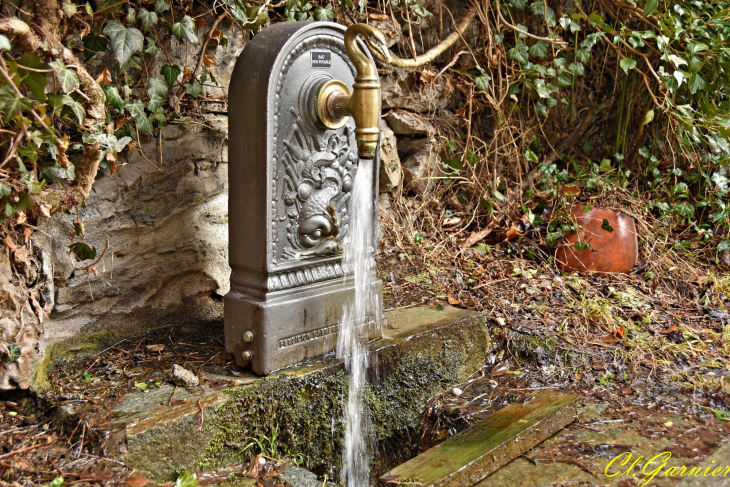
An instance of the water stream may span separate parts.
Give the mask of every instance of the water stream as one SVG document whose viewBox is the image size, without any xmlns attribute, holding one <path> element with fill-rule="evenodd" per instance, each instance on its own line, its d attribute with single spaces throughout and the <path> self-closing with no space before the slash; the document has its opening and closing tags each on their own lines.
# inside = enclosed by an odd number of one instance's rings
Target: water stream
<svg viewBox="0 0 730 487">
<path fill-rule="evenodd" d="M 375 318 L 374 326 L 380 327 L 379 313 L 373 311 L 380 305 L 378 297 L 369 281 L 369 272 L 375 264 L 372 258 L 372 246 L 374 242 L 374 229 L 373 160 L 360 160 L 354 184 L 351 204 L 350 241 L 344 251 L 344 263 L 347 269 L 351 269 L 354 277 L 355 296 L 353 302 L 345 306 L 343 324 L 338 338 L 337 357 L 345 360 L 345 367 L 350 376 L 348 395 L 344 415 L 345 433 L 341 476 L 346 487 L 364 487 L 368 485 L 370 460 L 367 450 L 368 439 L 371 433 L 368 427 L 370 422 L 361 400 L 361 393 L 365 384 L 368 357 L 365 343 L 369 325 L 360 326 Z"/>
</svg>

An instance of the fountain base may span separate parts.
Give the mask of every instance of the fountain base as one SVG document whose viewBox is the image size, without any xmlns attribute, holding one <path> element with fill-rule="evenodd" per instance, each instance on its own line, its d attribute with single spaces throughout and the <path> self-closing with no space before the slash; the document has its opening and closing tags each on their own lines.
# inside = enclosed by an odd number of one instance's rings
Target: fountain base
<svg viewBox="0 0 730 487">
<path fill-rule="evenodd" d="M 354 283 L 351 279 L 312 284 L 285 291 L 268 293 L 263 299 L 254 298 L 235 292 L 230 292 L 224 299 L 226 350 L 235 356 L 237 363 L 244 366 L 250 362 L 254 372 L 260 375 L 267 375 L 276 370 L 320 356 L 335 349 L 337 345 L 337 335 L 342 324 L 344 306 L 351 301 L 354 293 Z M 381 334 L 377 321 L 382 321 L 382 306 L 378 306 L 361 326 L 366 326 L 368 339 L 380 338 Z M 369 281 L 382 304 L 382 282 L 373 275 Z"/>
</svg>

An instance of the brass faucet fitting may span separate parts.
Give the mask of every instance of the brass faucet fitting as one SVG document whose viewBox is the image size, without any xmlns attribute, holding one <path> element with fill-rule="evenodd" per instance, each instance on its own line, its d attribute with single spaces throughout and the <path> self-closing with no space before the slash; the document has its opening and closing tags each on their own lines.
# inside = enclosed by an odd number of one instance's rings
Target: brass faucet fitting
<svg viewBox="0 0 730 487">
<path fill-rule="evenodd" d="M 334 79 L 323 83 L 317 93 L 315 106 L 318 120 L 326 127 L 332 129 L 340 128 L 347 123 L 348 115 L 353 117 L 355 124 L 355 133 L 359 157 L 366 159 L 374 159 L 379 137 L 379 124 L 381 99 L 379 78 L 375 64 L 365 55 L 357 44 L 357 35 L 362 36 L 366 45 L 386 60 L 390 58 L 385 37 L 380 31 L 369 25 L 359 23 L 351 25 L 346 31 L 344 41 L 348 54 L 355 66 L 357 72 L 351 93 L 345 84 Z"/>
</svg>

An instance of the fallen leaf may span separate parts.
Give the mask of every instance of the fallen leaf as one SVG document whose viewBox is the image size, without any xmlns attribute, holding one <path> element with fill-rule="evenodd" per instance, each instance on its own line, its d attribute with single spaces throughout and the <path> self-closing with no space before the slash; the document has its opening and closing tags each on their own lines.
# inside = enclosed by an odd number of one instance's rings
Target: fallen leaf
<svg viewBox="0 0 730 487">
<path fill-rule="evenodd" d="M 437 78 L 438 74 L 438 72 L 434 70 L 426 69 L 424 69 L 421 73 L 420 75 L 421 79 L 424 83 L 429 83 L 433 81 Z"/>
<path fill-rule="evenodd" d="M 199 28 L 207 24 L 207 22 L 203 16 L 196 18 L 195 21 L 196 26 Z"/>
<path fill-rule="evenodd" d="M 661 425 L 665 427 L 670 427 L 674 425 L 675 424 L 671 421 L 668 421 L 664 423 Z"/>
<path fill-rule="evenodd" d="M 574 196 L 580 195 L 581 192 L 579 188 L 575 185 L 567 185 L 562 188 L 563 193 L 565 194 L 572 195 L 576 195 Z"/>
<path fill-rule="evenodd" d="M 461 247 L 465 249 L 471 247 L 477 243 L 482 240 L 492 232 L 494 227 L 491 224 L 489 227 L 473 233 L 461 243 Z"/>
<path fill-rule="evenodd" d="M 126 482 L 130 487 L 141 487 L 150 482 L 150 479 L 147 478 L 143 476 L 134 476 L 127 479 Z"/>
<path fill-rule="evenodd" d="M 206 68 L 209 68 L 218 65 L 217 60 L 214 54 L 207 54 L 203 56 L 203 61 Z"/>
<path fill-rule="evenodd" d="M 676 323 L 672 323 L 669 328 L 665 330 L 659 331 L 660 334 L 665 334 L 665 335 L 681 331 Z"/>
<path fill-rule="evenodd" d="M 445 218 L 443 221 L 443 226 L 446 227 L 452 227 L 457 225 L 463 220 L 459 217 L 452 217 L 450 218 Z"/>
<path fill-rule="evenodd" d="M 174 407 L 188 403 L 190 400 L 191 399 L 182 400 L 173 398 L 173 399 L 169 401 L 169 406 Z"/>
<path fill-rule="evenodd" d="M 517 227 L 513 225 L 508 229 L 506 233 L 505 238 L 506 241 L 510 241 L 522 236 L 522 234 L 517 228 Z"/>
<path fill-rule="evenodd" d="M 98 83 L 102 86 L 104 86 L 108 85 L 112 83 L 112 78 L 109 69 L 105 67 L 103 71 L 97 76 L 96 81 Z"/>
<path fill-rule="evenodd" d="M 450 305 L 454 305 L 461 304 L 460 300 L 458 299 L 454 296 L 450 294 L 447 296 L 447 300 Z"/>
<path fill-rule="evenodd" d="M 211 39 L 217 40 L 221 38 L 223 34 L 223 32 L 219 29 L 215 29 L 211 35 Z"/>
<path fill-rule="evenodd" d="M 388 17 L 386 14 L 374 13 L 372 12 L 368 14 L 368 18 L 372 20 L 379 21 L 384 21 L 388 19 Z"/>
<path fill-rule="evenodd" d="M 148 345 L 145 347 L 148 352 L 160 352 L 164 350 L 166 345 L 162 344 L 151 344 L 153 345 Z"/>
</svg>

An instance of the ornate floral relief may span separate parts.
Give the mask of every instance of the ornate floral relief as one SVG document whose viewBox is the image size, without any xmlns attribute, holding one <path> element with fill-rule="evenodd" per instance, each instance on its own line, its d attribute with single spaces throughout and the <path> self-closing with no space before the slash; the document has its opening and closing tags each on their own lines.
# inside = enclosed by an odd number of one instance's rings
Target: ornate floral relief
<svg viewBox="0 0 730 487">
<path fill-rule="evenodd" d="M 358 161 L 352 129 L 348 126 L 335 131 L 329 130 L 322 134 L 314 133 L 304 127 L 302 119 L 296 114 L 296 120 L 289 139 L 285 141 L 281 164 L 284 182 L 281 196 L 285 204 L 286 214 L 282 219 L 287 222 L 287 244 L 282 248 L 282 260 L 297 259 L 308 259 L 323 256 L 340 254 L 348 234 L 349 219 L 348 204 Z"/>
</svg>

